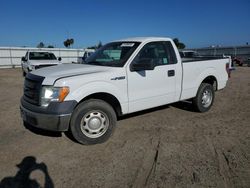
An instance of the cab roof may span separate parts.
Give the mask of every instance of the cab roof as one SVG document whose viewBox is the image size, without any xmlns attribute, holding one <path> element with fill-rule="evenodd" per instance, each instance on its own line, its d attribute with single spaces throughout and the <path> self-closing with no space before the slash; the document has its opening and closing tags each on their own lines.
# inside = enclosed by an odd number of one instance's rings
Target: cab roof
<svg viewBox="0 0 250 188">
<path fill-rule="evenodd" d="M 148 42 L 153 41 L 151 42 L 156 41 L 167 41 L 171 40 L 170 38 L 162 37 L 133 37 L 135 38 L 130 38 L 118 40 L 114 41 L 117 42 L 121 42 L 125 41 L 129 42 L 127 41 L 134 42 Z"/>
</svg>

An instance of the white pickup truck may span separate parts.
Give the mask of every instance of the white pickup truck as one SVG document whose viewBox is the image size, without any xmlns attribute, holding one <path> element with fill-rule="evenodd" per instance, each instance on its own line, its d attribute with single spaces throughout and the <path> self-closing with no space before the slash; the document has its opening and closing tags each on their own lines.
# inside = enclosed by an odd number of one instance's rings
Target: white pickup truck
<svg viewBox="0 0 250 188">
<path fill-rule="evenodd" d="M 61 57 L 60 57 L 57 59 L 55 55 L 53 53 L 44 51 L 27 51 L 26 55 L 21 59 L 21 63 L 23 74 L 24 77 L 28 72 L 38 69 L 50 66 L 54 66 L 60 64 L 61 64 Z"/>
<path fill-rule="evenodd" d="M 93 49 L 85 49 L 83 55 L 83 56 L 77 58 L 77 62 L 75 63 L 83 64 L 81 63 L 85 63 L 83 62 L 97 50 Z"/>
<path fill-rule="evenodd" d="M 85 64 L 63 64 L 56 67 L 50 67 L 33 71 L 26 75 L 24 86 L 24 94 L 22 98 L 20 107 L 23 120 L 30 125 L 43 129 L 57 131 L 70 131 L 76 140 L 83 144 L 94 144 L 103 142 L 107 140 L 115 128 L 117 117 L 123 115 L 179 101 L 191 99 L 196 110 L 200 112 L 205 112 L 209 110 L 214 101 L 215 91 L 223 89 L 228 81 L 229 72 L 230 58 L 223 58 L 219 59 L 211 58 L 204 58 L 200 57 L 191 61 L 182 61 L 177 48 L 172 40 L 168 38 L 133 38 L 115 41 L 107 44 L 102 47 L 86 60 Z"/>
</svg>

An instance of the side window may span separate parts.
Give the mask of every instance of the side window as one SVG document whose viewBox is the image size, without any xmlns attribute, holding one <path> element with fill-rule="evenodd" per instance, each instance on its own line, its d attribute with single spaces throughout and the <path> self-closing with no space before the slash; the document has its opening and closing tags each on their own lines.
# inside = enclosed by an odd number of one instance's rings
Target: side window
<svg viewBox="0 0 250 188">
<path fill-rule="evenodd" d="M 169 60 L 169 64 L 176 64 L 177 62 L 176 54 L 172 45 L 171 42 L 167 41 L 165 42 L 164 42 L 166 47 L 167 55 Z"/>
<path fill-rule="evenodd" d="M 157 66 L 171 64 L 171 57 L 168 53 L 165 42 L 152 42 L 147 44 L 146 44 L 137 55 L 134 61 L 135 63 L 139 63 L 145 61 L 150 61 L 155 65 L 153 66 Z"/>
</svg>

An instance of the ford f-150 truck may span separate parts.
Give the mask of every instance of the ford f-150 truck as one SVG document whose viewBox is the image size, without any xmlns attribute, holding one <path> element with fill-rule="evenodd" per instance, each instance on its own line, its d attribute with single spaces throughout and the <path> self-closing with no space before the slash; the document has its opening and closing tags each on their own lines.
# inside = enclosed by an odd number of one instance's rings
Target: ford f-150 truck
<svg viewBox="0 0 250 188">
<path fill-rule="evenodd" d="M 22 57 L 21 66 L 22 66 L 23 76 L 24 76 L 29 72 L 38 69 L 50 66 L 54 66 L 60 64 L 61 64 L 61 57 L 60 57 L 57 59 L 55 55 L 53 53 L 44 51 L 28 51 L 24 57 Z"/>
<path fill-rule="evenodd" d="M 79 143 L 86 144 L 94 144 L 104 142 L 109 138 L 115 127 L 118 115 L 119 116 L 179 101 L 191 99 L 196 110 L 200 112 L 205 112 L 209 110 L 214 102 L 215 92 L 224 88 L 228 80 L 229 66 L 231 62 L 231 58 L 205 58 L 199 57 L 190 61 L 182 61 L 177 48 L 172 40 L 168 38 L 161 38 L 149 37 L 147 38 L 133 38 L 115 41 L 107 44 L 102 47 L 86 60 L 84 64 L 63 64 L 56 67 L 50 67 L 33 71 L 26 75 L 24 85 L 24 92 L 21 102 L 20 108 L 23 121 L 32 126 L 47 130 L 60 131 L 71 131 L 72 135 Z"/>
</svg>

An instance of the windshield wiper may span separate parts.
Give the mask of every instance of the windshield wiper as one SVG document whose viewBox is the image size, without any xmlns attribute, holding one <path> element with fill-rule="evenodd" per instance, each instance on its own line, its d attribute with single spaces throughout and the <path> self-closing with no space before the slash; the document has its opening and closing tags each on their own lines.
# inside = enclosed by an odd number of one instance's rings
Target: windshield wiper
<svg viewBox="0 0 250 188">
<path fill-rule="evenodd" d="M 85 64 L 98 65 L 100 65 L 100 62 L 96 61 L 90 61 L 88 62 L 83 63 Z"/>
<path fill-rule="evenodd" d="M 110 62 L 106 62 L 92 61 L 88 61 L 90 62 L 86 62 L 83 64 L 88 64 L 92 65 L 103 66 L 118 67 L 121 65 L 117 63 L 114 63 L 114 61 Z"/>
</svg>

